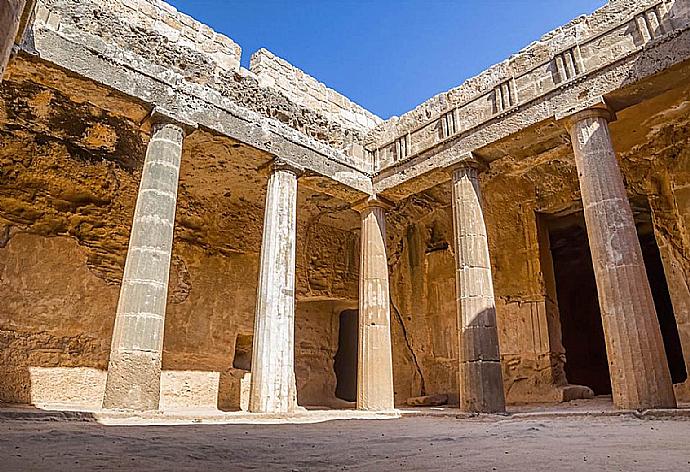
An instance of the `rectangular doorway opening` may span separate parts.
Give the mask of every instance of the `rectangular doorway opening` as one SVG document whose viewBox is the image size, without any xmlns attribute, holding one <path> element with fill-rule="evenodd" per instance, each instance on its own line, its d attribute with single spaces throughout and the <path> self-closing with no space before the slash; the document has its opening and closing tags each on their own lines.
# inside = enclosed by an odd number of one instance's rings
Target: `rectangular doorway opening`
<svg viewBox="0 0 690 472">
<path fill-rule="evenodd" d="M 637 205 L 635 213 L 637 230 L 648 279 L 652 293 L 661 331 L 668 363 L 673 383 L 677 384 L 683 382 L 688 378 L 680 338 L 660 252 L 654 233 L 651 215 L 651 211 L 647 205 Z"/>
<path fill-rule="evenodd" d="M 553 264 L 557 303 L 560 317 L 562 340 L 566 358 L 565 371 L 568 383 L 589 386 L 596 395 L 611 395 L 611 386 L 603 327 L 593 266 L 583 214 L 578 213 L 565 216 L 548 218 L 548 232 Z"/>
<path fill-rule="evenodd" d="M 358 356 L 359 334 L 359 314 L 358 310 L 345 310 L 339 314 L 339 327 L 338 348 L 335 357 L 334 368 L 337 382 L 335 396 L 346 401 L 352 402 L 356 401 L 357 393 Z"/>
<path fill-rule="evenodd" d="M 611 388 L 605 341 L 595 277 L 583 213 L 579 212 L 563 216 L 550 216 L 546 218 L 561 329 L 562 341 L 566 356 L 565 373 L 569 383 L 589 386 L 597 396 L 611 394 Z M 673 383 L 681 383 L 688 379 L 680 339 L 659 249 L 654 235 L 650 211 L 648 205 L 633 205 L 638 236 L 662 335 L 668 363 Z"/>
</svg>

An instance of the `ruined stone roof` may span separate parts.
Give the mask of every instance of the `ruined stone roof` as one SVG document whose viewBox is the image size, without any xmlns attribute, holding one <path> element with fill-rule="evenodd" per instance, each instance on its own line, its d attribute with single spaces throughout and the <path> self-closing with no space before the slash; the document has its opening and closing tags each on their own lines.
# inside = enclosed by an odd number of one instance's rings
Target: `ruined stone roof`
<svg viewBox="0 0 690 472">
<path fill-rule="evenodd" d="M 606 99 L 619 90 L 690 58 L 688 31 L 690 12 L 687 2 L 678 0 L 613 0 L 589 16 L 582 16 L 551 32 L 514 55 L 455 88 L 434 97 L 400 117 L 383 120 L 264 48 L 253 54 L 249 71 L 240 67 L 241 48 L 235 42 L 159 0 L 39 0 L 36 10 L 36 19 L 22 50 L 67 70 L 113 88 L 179 120 L 210 129 L 246 143 L 362 193 L 388 192 L 390 197 L 401 197 L 407 191 L 391 191 L 413 179 L 438 180 L 432 175 L 472 152 L 490 160 L 497 156 L 483 148 L 538 123 L 553 120 Z"/>
</svg>

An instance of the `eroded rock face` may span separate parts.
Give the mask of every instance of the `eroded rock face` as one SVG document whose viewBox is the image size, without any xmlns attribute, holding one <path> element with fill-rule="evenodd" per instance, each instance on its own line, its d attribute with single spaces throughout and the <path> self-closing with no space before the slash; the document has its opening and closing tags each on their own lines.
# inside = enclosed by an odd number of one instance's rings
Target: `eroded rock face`
<svg viewBox="0 0 690 472">
<path fill-rule="evenodd" d="M 553 401 L 572 397 L 565 368 L 569 356 L 563 345 L 557 293 L 554 286 L 547 220 L 581 212 L 579 186 L 573 156 L 564 128 L 556 129 L 556 134 L 540 145 L 530 132 L 498 143 L 485 151 L 490 154 L 500 151 L 504 157 L 491 163 L 490 168 L 480 176 L 493 271 L 504 380 L 508 402 Z M 405 342 L 396 345 L 396 389 L 410 389 L 407 397 L 455 392 L 456 356 L 454 352 L 455 316 L 454 260 L 450 208 L 450 183 L 445 183 L 401 202 L 389 221 L 391 227 L 389 244 L 394 312 L 406 328 Z M 618 121 L 611 124 L 611 130 L 631 201 L 641 228 L 643 215 L 652 218 L 654 236 L 659 247 L 686 365 L 690 351 L 687 335 L 688 290 L 686 283 L 690 258 L 687 246 L 687 160 L 690 147 L 687 112 L 690 94 L 686 89 L 674 91 L 619 114 Z M 675 384 L 678 399 L 687 397 L 687 382 Z"/>
<path fill-rule="evenodd" d="M 140 174 L 148 137 L 136 123 L 147 115 L 140 107 L 108 93 L 97 95 L 113 114 L 85 100 L 82 94 L 97 93 L 75 86 L 73 95 L 69 78 L 62 83 L 69 90 L 61 90 L 48 73 L 43 85 L 32 81 L 38 72 L 18 63 L 1 89 L 0 189 L 1 278 L 0 291 L 8 296 L 0 317 L 3 340 L 2 400 L 22 402 L 61 401 L 97 406 L 102 396 L 112 328 Z M 199 130 L 186 138 L 183 152 L 164 343 L 162 405 L 179 406 L 191 398 L 221 398 L 221 406 L 233 404 L 232 393 L 241 378 L 233 364 L 237 337 L 252 334 L 267 174 L 256 171 L 271 157 L 237 142 Z M 301 403 L 314 404 L 335 402 L 335 376 L 332 365 L 337 345 L 337 311 L 356 306 L 358 283 L 358 216 L 346 203 L 300 186 L 298 198 L 296 366 Z M 79 369 L 81 374 L 68 374 L 51 395 L 46 383 L 59 376 L 54 369 Z M 52 283 L 49 272 L 60 278 L 61 284 Z M 96 379 L 84 388 L 84 376 Z"/>
<path fill-rule="evenodd" d="M 184 88 L 185 106 L 200 100 L 227 123 L 246 121 L 242 127 L 222 129 L 209 122 L 188 134 L 183 147 L 164 338 L 161 408 L 196 407 L 239 408 L 246 396 L 253 335 L 268 165 L 277 154 L 292 149 L 297 156 L 324 159 L 298 179 L 295 302 L 295 367 L 298 402 L 303 405 L 352 406 L 335 397 L 338 375 L 353 375 L 346 367 L 337 374 L 334 364 L 339 345 L 358 341 L 339 337 L 340 314 L 358 308 L 361 217 L 350 208 L 372 185 L 373 155 L 340 154 L 340 148 L 365 144 L 364 122 L 353 128 L 333 119 L 340 96 L 309 108 L 310 91 L 299 93 L 301 104 L 262 82 L 268 80 L 239 69 L 238 45 L 184 16 L 147 1 L 89 2 L 44 0 L 40 11 L 42 54 L 56 54 L 44 44 L 52 38 L 79 44 L 86 37 L 91 54 L 102 48 L 110 66 L 121 66 L 123 50 L 131 55 L 133 74 L 152 73 L 140 84 L 175 83 Z M 133 99 L 113 82 L 108 86 L 29 54 L 29 46 L 11 62 L 0 90 L 0 305 L 0 401 L 101 406 L 114 319 L 145 151 L 151 131 L 152 104 L 145 99 L 147 88 Z M 568 351 L 564 326 L 551 241 L 553 227 L 565 235 L 583 210 L 569 136 L 548 103 L 562 110 L 591 100 L 584 81 L 555 85 L 549 96 L 499 114 L 486 100 L 487 124 L 473 130 L 474 156 L 489 165 L 480 177 L 493 277 L 503 379 L 508 402 L 563 401 L 592 395 L 587 385 L 572 385 L 576 350 Z M 425 122 L 433 123 L 417 130 L 434 153 L 414 157 L 414 168 L 389 175 L 388 197 L 398 199 L 386 216 L 395 404 L 457 402 L 458 338 L 451 188 L 443 166 L 456 149 L 439 141 L 451 137 L 446 104 L 440 98 L 401 119 L 381 125 L 373 135 L 392 149 L 408 143 L 388 140 Z M 613 91 L 605 97 L 619 112 L 611 131 L 638 228 L 659 251 L 681 353 L 675 352 L 676 371 L 690 369 L 690 96 L 688 63 L 678 63 L 682 50 L 661 58 L 671 43 L 685 36 L 687 9 L 676 0 L 665 24 L 684 30 L 669 38 L 641 38 L 626 10 L 635 0 L 620 0 L 603 10 L 589 32 L 603 31 L 620 16 L 626 19 L 617 38 L 641 54 L 609 73 L 587 78 Z M 482 93 L 495 98 L 494 83 L 506 72 L 507 62 L 480 78 Z M 565 47 L 584 20 L 578 20 L 548 40 Z M 541 44 L 527 68 L 547 59 L 558 65 L 558 54 Z M 679 374 L 675 387 L 678 400 L 690 399 L 690 384 Z M 470 100 L 474 81 L 469 81 L 464 99 Z M 539 70 L 554 78 L 561 70 Z"/>
</svg>

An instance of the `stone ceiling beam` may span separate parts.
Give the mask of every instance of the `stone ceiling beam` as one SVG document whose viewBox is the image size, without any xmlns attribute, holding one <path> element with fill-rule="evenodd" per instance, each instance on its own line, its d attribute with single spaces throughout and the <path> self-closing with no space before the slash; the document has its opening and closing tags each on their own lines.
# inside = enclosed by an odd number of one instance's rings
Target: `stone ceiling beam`
<svg viewBox="0 0 690 472">
<path fill-rule="evenodd" d="M 204 127 L 261 150 L 314 174 L 322 175 L 352 189 L 352 201 L 373 193 L 370 175 L 358 169 L 351 157 L 286 125 L 239 106 L 216 90 L 189 82 L 169 70 L 135 59 L 124 50 L 117 48 L 94 36 L 81 32 L 75 28 L 61 27 L 59 32 L 54 31 L 48 23 L 37 21 L 32 28 L 32 44 L 24 44 L 23 54 L 54 64 L 68 71 L 112 88 L 150 106 L 166 110 L 175 120 Z"/>
</svg>

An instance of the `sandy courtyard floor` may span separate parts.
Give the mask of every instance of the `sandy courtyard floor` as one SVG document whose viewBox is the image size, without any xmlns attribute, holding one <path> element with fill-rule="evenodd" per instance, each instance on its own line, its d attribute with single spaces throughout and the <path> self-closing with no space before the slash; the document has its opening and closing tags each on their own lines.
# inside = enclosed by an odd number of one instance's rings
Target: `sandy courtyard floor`
<svg viewBox="0 0 690 472">
<path fill-rule="evenodd" d="M 81 471 L 104 470 L 181 471 L 285 470 L 290 471 L 345 470 L 352 471 L 418 470 L 431 471 L 461 470 L 466 471 L 601 471 L 675 471 L 690 470 L 690 420 L 643 420 L 626 417 L 481 420 L 460 420 L 451 418 L 417 417 L 391 420 L 341 420 L 313 424 L 277 425 L 106 426 L 94 423 L 10 421 L 0 423 L 0 471 Z"/>
</svg>

